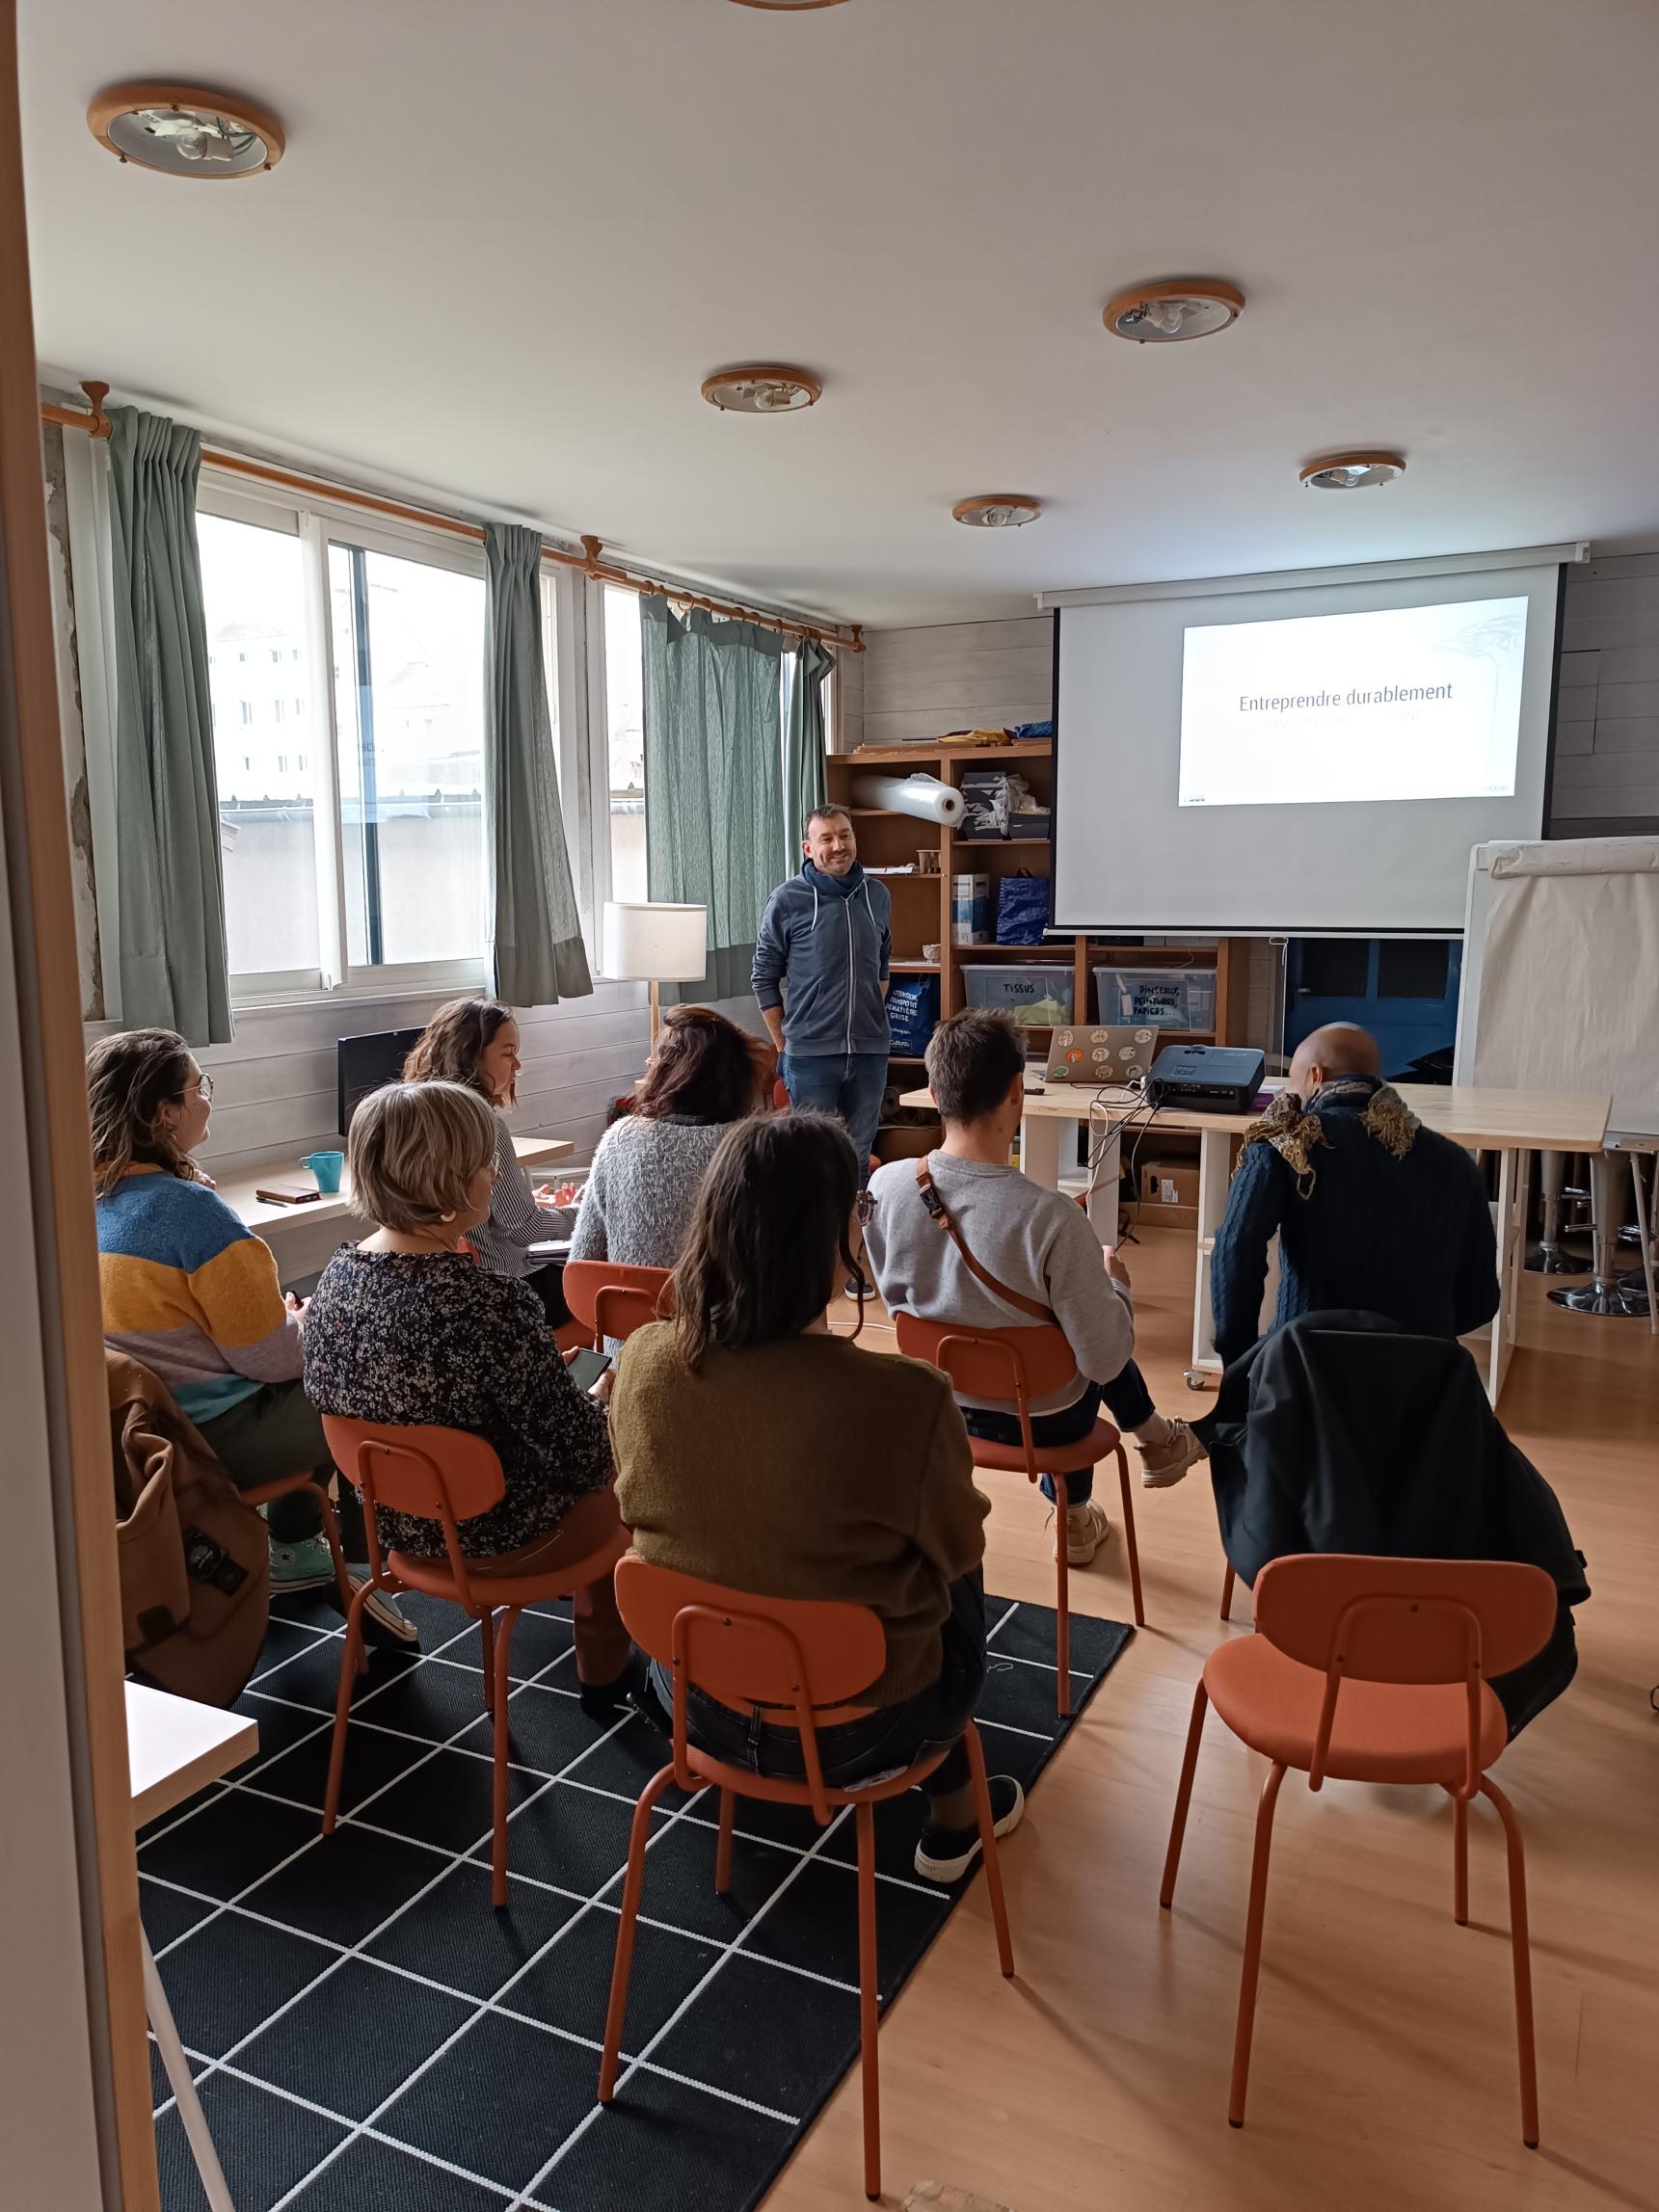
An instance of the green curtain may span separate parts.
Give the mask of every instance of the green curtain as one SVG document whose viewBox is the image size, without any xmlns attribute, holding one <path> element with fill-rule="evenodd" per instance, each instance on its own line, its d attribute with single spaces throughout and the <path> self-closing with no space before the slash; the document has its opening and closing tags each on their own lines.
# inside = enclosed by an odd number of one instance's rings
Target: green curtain
<svg viewBox="0 0 1659 2212">
<path fill-rule="evenodd" d="M 111 530 L 116 694 L 119 960 L 123 1025 L 175 1028 L 194 1046 L 232 1039 L 226 945 L 223 865 L 195 499 L 201 449 L 198 433 L 131 407 L 110 412 Z"/>
<path fill-rule="evenodd" d="M 487 573 L 486 638 L 485 792 L 492 883 L 491 941 L 496 997 L 515 1007 L 556 1003 L 564 997 L 590 996 L 593 988 L 564 835 L 544 658 L 540 596 L 541 538 L 533 528 L 484 524 Z"/>
<path fill-rule="evenodd" d="M 663 993 L 701 1000 L 747 996 L 756 931 L 765 900 L 778 882 L 783 802 L 780 694 L 781 636 L 750 623 L 718 621 L 700 608 L 682 621 L 661 598 L 647 596 L 642 604 L 648 894 L 652 900 L 703 903 L 709 908 L 709 973 L 704 983 Z"/>
<path fill-rule="evenodd" d="M 814 638 L 803 637 L 791 668 L 785 753 L 785 875 L 798 869 L 803 824 L 808 813 L 827 797 L 822 679 L 835 665 L 834 656 Z"/>
</svg>

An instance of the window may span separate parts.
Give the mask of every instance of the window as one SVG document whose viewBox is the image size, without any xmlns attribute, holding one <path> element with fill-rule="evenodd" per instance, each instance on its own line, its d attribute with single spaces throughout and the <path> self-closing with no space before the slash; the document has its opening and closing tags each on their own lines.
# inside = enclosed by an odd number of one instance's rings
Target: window
<svg viewBox="0 0 1659 2212">
<path fill-rule="evenodd" d="M 281 971 L 317 971 L 319 963 L 312 791 L 306 778 L 289 775 L 287 756 L 256 747 L 235 756 L 215 739 L 229 966 L 233 974 Z M 205 619 L 209 647 L 241 638 L 275 639 L 270 652 L 300 651 L 306 628 L 305 547 L 296 536 L 198 512 Z M 227 686 L 240 682 L 227 653 L 210 653 L 210 681 L 217 732 L 232 724 Z M 255 723 L 253 701 L 237 699 L 237 726 L 244 730 Z M 246 648 L 235 651 L 236 664 L 247 662 Z"/>
<path fill-rule="evenodd" d="M 484 954 L 486 872 L 483 829 L 483 674 L 485 589 L 482 577 L 337 541 L 328 546 L 348 958 L 353 967 L 479 958 Z"/>
<path fill-rule="evenodd" d="M 645 781 L 643 729 L 643 655 L 640 600 L 634 592 L 609 585 L 603 588 L 605 694 L 609 779 L 610 895 L 618 901 L 643 901 L 648 897 L 645 825 Z"/>
</svg>

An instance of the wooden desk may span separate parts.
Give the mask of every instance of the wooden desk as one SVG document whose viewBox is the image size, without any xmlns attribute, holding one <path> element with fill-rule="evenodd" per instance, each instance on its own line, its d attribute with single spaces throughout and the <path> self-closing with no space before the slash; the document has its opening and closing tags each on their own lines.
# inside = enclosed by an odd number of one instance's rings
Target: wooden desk
<svg viewBox="0 0 1659 2212">
<path fill-rule="evenodd" d="M 1525 1244 L 1525 1228 L 1532 1156 L 1540 1151 L 1595 1152 L 1602 1148 L 1612 1104 L 1606 1095 L 1404 1084 L 1395 1088 L 1423 1124 L 1470 1149 L 1499 1154 L 1499 1185 L 1496 1214 L 1500 1305 L 1481 1352 L 1489 1400 L 1497 1403 L 1512 1352 Z M 1197 1388 L 1204 1373 L 1218 1373 L 1221 1365 L 1210 1333 L 1209 1261 L 1224 1214 L 1232 1171 L 1234 1141 L 1258 1116 L 1260 1108 L 1242 1113 L 1164 1106 L 1150 1114 L 1127 1105 L 1093 1107 L 1094 1094 L 1084 1086 L 1031 1087 L 1027 1094 L 1021 1131 L 1021 1159 L 1024 1171 L 1049 1187 L 1059 1187 L 1062 1149 L 1068 1130 L 1094 1120 L 1106 1141 L 1098 1181 L 1107 1191 L 1117 1186 L 1119 1136 L 1132 1120 L 1135 1133 L 1181 1132 L 1201 1136 L 1192 1353 L 1187 1379 Z M 903 1093 L 901 1105 L 931 1106 L 930 1090 Z M 1273 1079 L 1266 1088 L 1282 1089 L 1282 1079 Z"/>
<path fill-rule="evenodd" d="M 257 1724 L 238 1715 L 128 1682 L 125 1687 L 130 1785 L 135 1827 L 159 1817 L 257 1752 Z M 235 2212 L 147 1939 L 141 1932 L 143 1974 L 147 2013 L 211 2212 Z"/>
<path fill-rule="evenodd" d="M 286 1265 L 290 1276 L 308 1271 L 301 1262 L 307 1257 L 322 1265 L 321 1240 L 308 1233 L 320 1227 L 358 1219 L 351 1213 L 349 1175 L 342 1175 L 342 1190 L 298 1206 L 274 1205 L 256 1198 L 257 1188 L 309 1180 L 309 1171 L 299 1167 L 294 1159 L 283 1155 L 258 1169 L 218 1182 L 219 1194 L 278 1257 L 280 1270 Z M 514 1136 L 516 1156 L 524 1167 L 546 1166 L 570 1156 L 575 1148 L 571 1141 L 553 1136 Z"/>
</svg>

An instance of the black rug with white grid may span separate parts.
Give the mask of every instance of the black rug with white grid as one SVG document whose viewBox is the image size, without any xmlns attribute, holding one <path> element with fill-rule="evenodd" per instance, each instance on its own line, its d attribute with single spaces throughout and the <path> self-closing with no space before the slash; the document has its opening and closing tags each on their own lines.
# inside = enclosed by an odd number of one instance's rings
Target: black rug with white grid
<svg viewBox="0 0 1659 2212">
<path fill-rule="evenodd" d="M 663 1798 L 649 1852 L 617 2101 L 602 2111 L 595 2092 L 631 1809 L 641 1785 L 666 1758 L 664 1740 L 637 1716 L 605 1726 L 584 1717 L 575 1693 L 568 1605 L 524 1613 L 513 1637 L 510 1904 L 491 1907 L 491 1723 L 482 1711 L 478 1632 L 456 1609 L 414 1596 L 400 1601 L 421 1627 L 421 1652 L 375 1653 L 354 1707 L 338 1831 L 319 1834 L 340 1646 L 339 1621 L 321 1597 L 285 1601 L 239 1710 L 259 1723 L 258 1759 L 140 1836 L 143 1916 L 238 2212 L 741 2212 L 757 2203 L 857 2054 L 855 1854 L 847 1814 L 821 1831 L 807 1811 L 739 1803 L 731 1892 L 713 1893 L 714 1798 Z M 1055 1713 L 1053 1612 L 989 1598 L 991 1669 L 979 1717 L 990 1772 L 1014 1772 L 1029 1790 L 1067 1731 Z M 880 1990 L 890 2003 L 939 1931 L 959 1894 L 917 1879 L 911 1862 L 924 1803 L 918 1792 L 876 1810 Z M 151 2040 L 164 2212 L 197 2212 L 206 2204 Z M 1085 1703 L 1133 1633 L 1111 1621 L 1072 1616 L 1073 1707 Z"/>
</svg>

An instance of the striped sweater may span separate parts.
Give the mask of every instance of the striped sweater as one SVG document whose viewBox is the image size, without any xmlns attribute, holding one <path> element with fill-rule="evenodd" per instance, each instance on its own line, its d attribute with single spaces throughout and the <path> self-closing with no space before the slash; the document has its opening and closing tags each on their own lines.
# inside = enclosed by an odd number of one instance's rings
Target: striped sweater
<svg viewBox="0 0 1659 2212">
<path fill-rule="evenodd" d="M 299 1378 L 304 1362 L 300 1320 L 285 1307 L 273 1253 L 213 1190 L 162 1172 L 141 1169 L 127 1176 L 95 1205 L 104 1330 L 109 1346 L 140 1361 L 167 1383 L 182 1411 L 195 1422 L 210 1421 L 270 1383 Z"/>
</svg>

